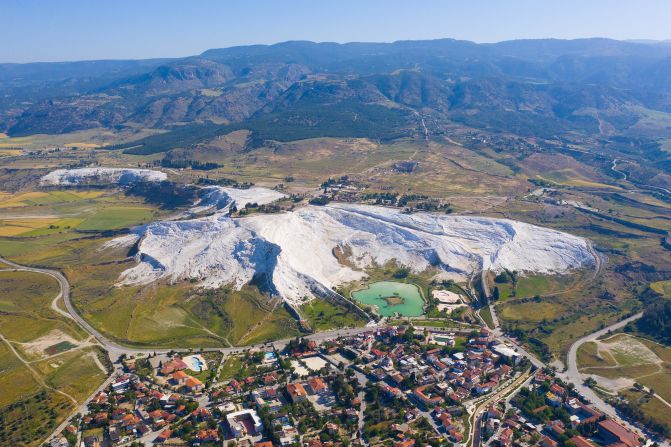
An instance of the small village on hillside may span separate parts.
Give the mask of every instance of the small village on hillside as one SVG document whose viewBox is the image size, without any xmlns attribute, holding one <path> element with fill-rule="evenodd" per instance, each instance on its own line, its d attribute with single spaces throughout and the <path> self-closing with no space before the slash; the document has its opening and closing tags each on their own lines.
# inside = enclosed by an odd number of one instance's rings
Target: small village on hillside
<svg viewBox="0 0 671 447">
<path fill-rule="evenodd" d="M 631 447 L 643 446 L 647 441 L 594 408 L 571 387 L 555 377 L 552 370 L 536 368 L 517 350 L 498 341 L 485 327 L 462 330 L 419 328 L 402 325 L 376 328 L 319 342 L 302 338 L 293 339 L 279 352 L 270 343 L 260 348 L 242 349 L 230 355 L 215 351 L 122 356 L 114 376 L 89 400 L 86 413 L 75 415 L 59 436 L 47 443 L 52 447 L 140 446 L 145 445 L 185 446 L 395 446 L 454 446 Z"/>
</svg>

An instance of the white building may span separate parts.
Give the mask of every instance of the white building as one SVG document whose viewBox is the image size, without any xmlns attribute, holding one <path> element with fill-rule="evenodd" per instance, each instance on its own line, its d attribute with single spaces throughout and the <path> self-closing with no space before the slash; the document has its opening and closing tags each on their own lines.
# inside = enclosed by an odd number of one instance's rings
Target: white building
<svg viewBox="0 0 671 447">
<path fill-rule="evenodd" d="M 492 351 L 501 356 L 507 359 L 512 360 L 512 362 L 516 364 L 521 359 L 521 355 L 513 349 L 504 345 L 500 344 L 492 347 Z"/>
</svg>

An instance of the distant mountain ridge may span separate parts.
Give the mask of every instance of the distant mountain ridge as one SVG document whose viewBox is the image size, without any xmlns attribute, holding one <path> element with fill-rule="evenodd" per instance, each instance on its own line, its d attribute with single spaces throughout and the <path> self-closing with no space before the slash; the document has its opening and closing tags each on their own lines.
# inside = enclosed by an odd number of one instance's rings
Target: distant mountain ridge
<svg viewBox="0 0 671 447">
<path fill-rule="evenodd" d="M 643 117 L 645 109 L 671 113 L 671 45 L 597 39 L 559 40 L 555 39 L 519 40 L 485 44 L 449 39 L 422 41 L 401 41 L 390 43 L 320 43 L 298 41 L 207 50 L 200 55 L 184 58 L 135 61 L 102 61 L 34 64 L 0 64 L 0 130 L 16 136 L 37 133 L 61 133 L 96 127 L 113 128 L 133 127 L 168 128 L 175 125 L 200 124 L 233 125 L 251 120 L 269 120 L 271 116 L 286 124 L 319 127 L 319 119 L 307 120 L 310 111 L 319 108 L 322 119 L 329 110 L 338 115 L 342 126 L 359 118 L 373 126 L 381 113 L 397 121 L 407 130 L 417 126 L 417 114 L 430 116 L 436 122 L 458 121 L 473 126 L 548 136 L 567 131 L 592 133 L 607 130 L 617 133 L 629 129 Z"/>
</svg>

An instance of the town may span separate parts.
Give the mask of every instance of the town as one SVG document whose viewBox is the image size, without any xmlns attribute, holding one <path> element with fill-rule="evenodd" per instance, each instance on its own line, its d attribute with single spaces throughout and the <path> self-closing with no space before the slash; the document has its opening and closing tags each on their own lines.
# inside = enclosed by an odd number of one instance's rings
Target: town
<svg viewBox="0 0 671 447">
<path fill-rule="evenodd" d="M 486 327 L 436 329 L 401 325 L 366 328 L 355 334 L 317 341 L 304 338 L 291 339 L 281 350 L 270 344 L 226 354 L 218 351 L 124 355 L 118 361 L 116 372 L 87 403 L 86 411 L 71 418 L 64 430 L 47 444 L 53 447 L 141 446 L 146 445 L 185 446 L 393 446 L 397 447 L 458 445 L 570 447 L 640 447 L 646 440 L 591 406 L 571 386 L 556 378 L 551 370 L 537 368 L 515 348 L 499 341 Z"/>
</svg>

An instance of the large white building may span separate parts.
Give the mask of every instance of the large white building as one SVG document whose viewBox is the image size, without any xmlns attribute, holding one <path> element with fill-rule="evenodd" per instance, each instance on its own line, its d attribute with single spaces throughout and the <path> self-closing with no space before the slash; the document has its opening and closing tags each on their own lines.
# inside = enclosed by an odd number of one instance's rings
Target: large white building
<svg viewBox="0 0 671 447">
<path fill-rule="evenodd" d="M 512 360 L 512 362 L 516 364 L 521 359 L 521 355 L 513 349 L 504 345 L 500 344 L 492 347 L 492 351 L 501 356 L 507 359 Z"/>
</svg>

